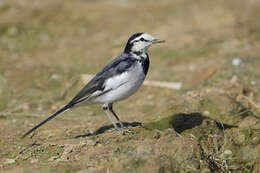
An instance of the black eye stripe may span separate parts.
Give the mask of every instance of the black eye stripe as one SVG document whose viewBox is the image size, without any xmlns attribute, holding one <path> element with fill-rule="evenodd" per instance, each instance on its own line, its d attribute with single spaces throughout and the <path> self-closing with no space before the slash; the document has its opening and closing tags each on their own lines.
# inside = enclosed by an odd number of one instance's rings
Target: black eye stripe
<svg viewBox="0 0 260 173">
<path fill-rule="evenodd" d="M 138 42 L 141 41 L 148 42 L 150 41 L 143 38 L 141 38 L 141 39 L 133 41 L 132 43 Z"/>
<path fill-rule="evenodd" d="M 147 40 L 142 37 L 140 40 L 143 41 L 148 42 L 150 40 Z"/>
</svg>

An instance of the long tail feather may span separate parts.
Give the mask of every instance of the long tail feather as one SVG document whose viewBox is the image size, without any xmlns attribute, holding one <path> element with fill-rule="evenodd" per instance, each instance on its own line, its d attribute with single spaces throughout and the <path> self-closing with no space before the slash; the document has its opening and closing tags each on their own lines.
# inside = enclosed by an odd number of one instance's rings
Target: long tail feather
<svg viewBox="0 0 260 173">
<path fill-rule="evenodd" d="M 67 106 L 65 106 L 58 111 L 43 121 L 34 127 L 23 135 L 22 138 L 26 137 L 28 135 L 40 127 L 44 124 L 46 123 L 57 116 L 67 111 L 68 109 L 69 111 L 69 107 Z"/>
</svg>

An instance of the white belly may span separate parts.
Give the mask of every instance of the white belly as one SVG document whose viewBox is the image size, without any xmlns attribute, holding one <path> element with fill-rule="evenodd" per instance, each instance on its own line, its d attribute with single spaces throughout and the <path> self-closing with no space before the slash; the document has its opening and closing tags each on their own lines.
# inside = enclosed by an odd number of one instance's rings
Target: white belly
<svg viewBox="0 0 260 173">
<path fill-rule="evenodd" d="M 106 86 L 104 90 L 106 92 L 107 90 L 107 93 L 101 95 L 95 98 L 90 100 L 93 103 L 106 103 L 106 104 L 114 102 L 128 97 L 136 92 L 142 84 L 145 78 L 141 64 L 138 63 L 138 65 L 130 71 L 125 72 L 120 75 L 118 75 L 106 81 L 105 86 Z"/>
</svg>

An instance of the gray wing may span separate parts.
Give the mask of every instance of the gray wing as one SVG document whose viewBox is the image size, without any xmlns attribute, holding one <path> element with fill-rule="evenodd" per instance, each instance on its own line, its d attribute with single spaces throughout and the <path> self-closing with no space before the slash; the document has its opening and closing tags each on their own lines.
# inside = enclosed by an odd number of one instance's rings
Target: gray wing
<svg viewBox="0 0 260 173">
<path fill-rule="evenodd" d="M 105 86 L 104 85 L 107 79 L 108 79 L 124 72 L 129 70 L 129 69 L 133 67 L 133 66 L 138 60 L 132 57 L 122 54 L 111 61 L 108 65 L 104 67 L 102 71 L 101 71 L 94 77 L 92 79 L 89 83 L 87 83 L 83 89 L 69 102 L 67 106 L 71 107 L 89 98 L 90 95 L 97 91 L 101 91 L 100 95 L 107 92 L 108 91 L 104 91 Z"/>
</svg>

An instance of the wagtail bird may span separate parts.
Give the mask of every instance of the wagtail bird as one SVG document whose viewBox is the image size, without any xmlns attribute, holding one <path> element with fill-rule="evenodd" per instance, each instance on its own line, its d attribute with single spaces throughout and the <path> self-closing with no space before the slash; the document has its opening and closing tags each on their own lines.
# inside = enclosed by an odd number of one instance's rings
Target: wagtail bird
<svg viewBox="0 0 260 173">
<path fill-rule="evenodd" d="M 158 43 L 163 43 L 164 40 L 155 39 L 154 37 L 146 33 L 134 33 L 129 39 L 122 54 L 114 59 L 101 71 L 88 83 L 85 86 L 69 103 L 52 115 L 45 120 L 40 123 L 23 135 L 25 137 L 50 120 L 63 113 L 69 110 L 77 107 L 83 105 L 98 103 L 103 104 L 103 109 L 115 128 L 116 129 L 122 132 L 124 127 L 123 128 L 123 124 L 113 109 L 113 103 L 120 100 L 124 99 L 135 93 L 139 88 L 142 84 L 147 74 L 149 67 L 149 57 L 147 53 L 148 48 L 153 44 Z M 120 127 L 119 128 L 109 113 L 110 111 L 119 123 Z"/>
</svg>

